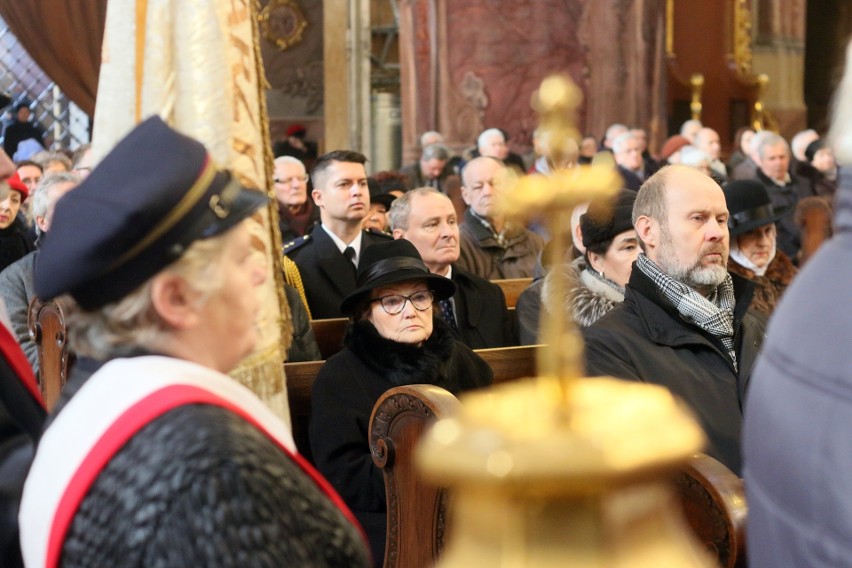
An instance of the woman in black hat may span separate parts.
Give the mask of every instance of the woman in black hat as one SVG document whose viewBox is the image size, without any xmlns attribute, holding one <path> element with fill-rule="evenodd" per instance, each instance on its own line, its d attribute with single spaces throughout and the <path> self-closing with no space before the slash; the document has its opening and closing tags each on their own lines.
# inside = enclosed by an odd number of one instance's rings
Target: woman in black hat
<svg viewBox="0 0 852 568">
<path fill-rule="evenodd" d="M 755 293 L 750 307 L 769 317 L 784 291 L 798 272 L 789 257 L 777 248 L 776 239 L 777 232 L 775 224 L 778 220 L 793 213 L 785 209 L 778 210 L 773 208 L 769 194 L 763 185 L 755 180 L 739 180 L 728 183 L 723 188 L 729 212 L 730 251 L 728 269 L 731 273 L 740 275 L 754 282 Z"/>
<path fill-rule="evenodd" d="M 429 272 L 416 249 L 409 241 L 402 239 L 367 247 L 359 266 L 357 288 L 341 303 L 341 311 L 349 315 L 350 321 L 343 350 L 329 359 L 319 373 L 313 387 L 310 431 L 311 447 L 315 464 L 345 500 L 366 531 L 377 567 L 381 566 L 384 558 L 386 522 L 386 506 L 383 476 L 373 462 L 368 445 L 369 420 L 374 404 L 383 393 L 391 388 L 406 384 L 431 383 L 455 393 L 488 385 L 493 381 L 490 367 L 462 343 L 454 339 L 451 330 L 435 313 L 439 302 L 452 296 L 456 287 L 451 280 Z"/>
<path fill-rule="evenodd" d="M 579 327 L 587 327 L 624 300 L 624 291 L 632 270 L 632 265 L 640 251 L 638 238 L 631 219 L 636 192 L 631 190 L 621 190 L 614 203 L 611 199 L 594 201 L 585 214 L 580 217 L 580 225 L 583 244 L 586 250 L 583 256 L 564 266 L 563 273 L 567 280 L 566 293 L 561 299 L 554 296 L 554 274 L 546 276 L 542 289 L 543 304 L 550 310 L 554 306 L 563 306 L 566 317 L 571 317 Z"/>
</svg>

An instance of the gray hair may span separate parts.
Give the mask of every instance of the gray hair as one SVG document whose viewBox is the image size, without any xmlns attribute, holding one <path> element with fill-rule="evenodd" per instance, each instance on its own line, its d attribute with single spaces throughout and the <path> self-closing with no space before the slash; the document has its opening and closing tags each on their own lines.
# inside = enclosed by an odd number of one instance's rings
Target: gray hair
<svg viewBox="0 0 852 568">
<path fill-rule="evenodd" d="M 789 145 L 785 139 L 777 133 L 769 131 L 763 131 L 756 135 L 752 142 L 752 146 L 761 160 L 764 158 L 766 149 L 771 146 L 783 143 L 789 157 L 790 151 Z"/>
<path fill-rule="evenodd" d="M 155 352 L 162 351 L 171 339 L 171 327 L 160 316 L 153 304 L 152 297 L 152 284 L 157 274 L 123 298 L 91 311 L 82 310 L 69 296 L 64 296 L 59 300 L 69 305 L 67 316 L 69 345 L 77 355 L 103 360 L 111 357 L 127 355 L 141 348 Z M 197 299 L 199 307 L 209 299 L 212 293 L 221 288 L 224 281 L 223 262 L 226 239 L 232 238 L 233 230 L 210 238 L 195 241 L 180 258 L 159 273 L 170 273 L 184 279 L 201 296 Z"/>
<path fill-rule="evenodd" d="M 631 132 L 632 131 L 628 131 L 621 134 L 616 137 L 612 144 L 612 148 L 613 152 L 618 153 L 622 152 L 624 148 L 628 141 L 637 139 L 637 135 Z"/>
<path fill-rule="evenodd" d="M 275 158 L 273 163 L 274 165 L 283 164 L 290 164 L 297 165 L 301 167 L 302 171 L 307 172 L 306 167 L 302 161 L 292 156 L 281 156 L 276 158 Z"/>
<path fill-rule="evenodd" d="M 691 145 L 686 145 L 681 150 L 681 165 L 693 167 L 697 167 L 703 164 L 709 166 L 712 160 L 709 154 L 703 150 Z"/>
<path fill-rule="evenodd" d="M 57 172 L 44 177 L 35 188 L 31 208 L 31 212 L 33 219 L 45 216 L 56 201 L 55 190 L 58 186 L 65 184 L 78 184 L 82 181 L 78 175 L 68 172 Z M 38 236 L 43 233 L 36 222 L 35 227 Z"/>
<path fill-rule="evenodd" d="M 505 137 L 501 130 L 497 128 L 491 128 L 482 132 L 479 136 L 477 140 L 477 144 L 478 148 L 484 147 L 487 142 L 493 137 L 497 137 L 498 136 L 505 141 Z"/>
<path fill-rule="evenodd" d="M 605 140 L 612 142 L 621 135 L 629 131 L 628 127 L 621 123 L 613 123 L 606 129 L 605 136 Z"/>
<path fill-rule="evenodd" d="M 415 196 L 422 196 L 434 194 L 449 199 L 447 196 L 433 188 L 427 187 L 420 187 L 407 192 L 393 201 L 390 209 L 387 215 L 392 230 L 398 229 L 407 230 L 409 225 L 408 222 L 411 210 L 411 204 Z"/>
<path fill-rule="evenodd" d="M 432 130 L 422 133 L 420 139 L 420 143 L 421 147 L 425 147 L 434 143 L 443 143 L 444 139 L 443 135 L 437 131 Z M 426 143 L 431 139 L 435 139 L 435 141 L 430 143 Z"/>
<path fill-rule="evenodd" d="M 444 161 L 449 160 L 451 154 L 449 148 L 445 145 L 440 143 L 436 143 L 426 146 L 423 150 L 421 156 L 421 161 L 428 161 L 434 159 L 436 159 Z"/>
<path fill-rule="evenodd" d="M 703 127 L 702 121 L 695 119 L 690 119 L 683 122 L 680 131 L 680 135 L 687 137 L 686 135 L 690 128 L 694 128 L 696 126 Z"/>
</svg>

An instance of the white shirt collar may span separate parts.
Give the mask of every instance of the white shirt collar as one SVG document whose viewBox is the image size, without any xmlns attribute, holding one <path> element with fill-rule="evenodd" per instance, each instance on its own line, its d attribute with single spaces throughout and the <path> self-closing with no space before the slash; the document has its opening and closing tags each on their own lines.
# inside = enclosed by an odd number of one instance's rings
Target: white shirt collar
<svg viewBox="0 0 852 568">
<path fill-rule="evenodd" d="M 358 234 L 350 243 L 346 243 L 335 234 L 325 225 L 321 224 L 322 227 L 330 237 L 341 253 L 342 255 L 347 247 L 352 247 L 355 252 L 353 259 L 354 264 L 357 268 L 360 258 L 360 251 L 363 231 L 359 230 Z"/>
</svg>

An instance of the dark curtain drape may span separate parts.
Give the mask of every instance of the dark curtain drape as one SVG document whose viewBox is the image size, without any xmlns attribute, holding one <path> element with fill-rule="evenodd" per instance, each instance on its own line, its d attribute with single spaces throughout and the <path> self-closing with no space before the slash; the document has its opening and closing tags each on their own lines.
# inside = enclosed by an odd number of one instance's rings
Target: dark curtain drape
<svg viewBox="0 0 852 568">
<path fill-rule="evenodd" d="M 0 14 L 31 57 L 68 97 L 91 117 L 94 113 L 107 5 L 107 0 L 0 0 Z"/>
</svg>

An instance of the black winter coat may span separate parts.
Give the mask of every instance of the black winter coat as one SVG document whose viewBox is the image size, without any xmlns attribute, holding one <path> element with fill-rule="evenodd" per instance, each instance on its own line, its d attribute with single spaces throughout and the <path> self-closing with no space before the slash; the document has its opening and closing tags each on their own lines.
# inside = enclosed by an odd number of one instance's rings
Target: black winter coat
<svg viewBox="0 0 852 568">
<path fill-rule="evenodd" d="M 738 365 L 736 369 L 719 339 L 683 320 L 677 311 L 661 295 L 658 289 L 646 275 L 634 267 L 626 291 L 624 302 L 584 331 L 587 371 L 591 376 L 604 375 L 662 385 L 687 403 L 695 413 L 709 440 L 707 453 L 720 461 L 739 476 L 741 469 L 741 435 L 744 397 L 751 371 L 765 335 L 765 319 L 748 309 L 753 293 L 753 285 L 745 279 L 732 274 L 736 300 L 734 311 L 735 348 Z"/>
<path fill-rule="evenodd" d="M 454 338 L 451 331 L 443 321 L 435 317 L 433 333 L 421 347 L 395 342 L 381 337 L 371 323 L 364 321 L 350 324 L 343 350 L 329 358 L 318 374 L 312 389 L 312 411 L 310 425 L 311 449 L 316 466 L 342 497 L 363 526 L 369 540 L 376 565 L 382 567 L 386 536 L 386 497 L 382 473 L 373 463 L 368 443 L 369 421 L 374 405 L 384 392 L 399 385 L 430 383 L 456 393 L 490 385 L 494 376 L 489 366 L 466 346 Z"/>
</svg>

